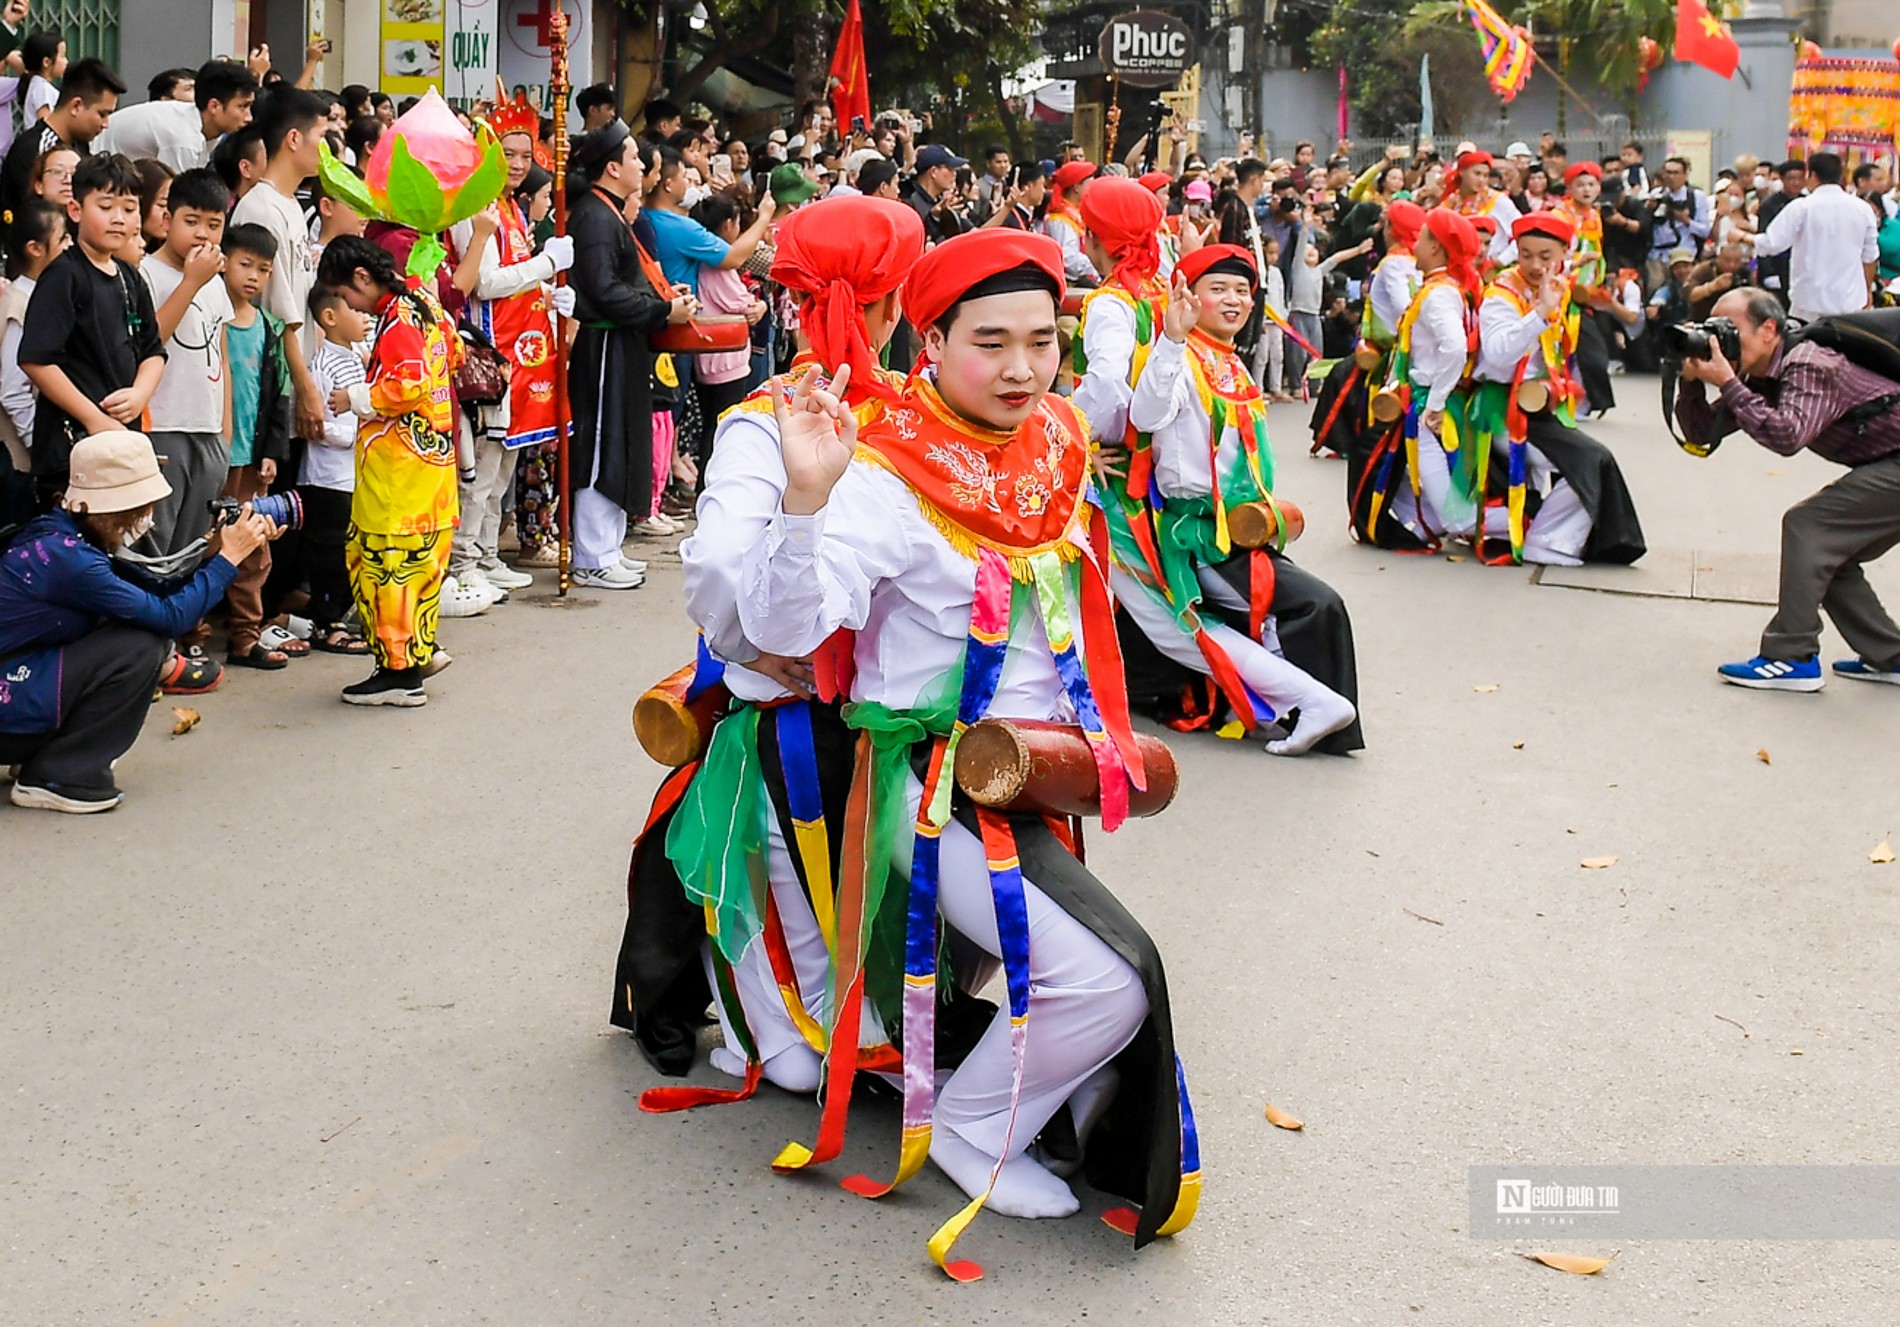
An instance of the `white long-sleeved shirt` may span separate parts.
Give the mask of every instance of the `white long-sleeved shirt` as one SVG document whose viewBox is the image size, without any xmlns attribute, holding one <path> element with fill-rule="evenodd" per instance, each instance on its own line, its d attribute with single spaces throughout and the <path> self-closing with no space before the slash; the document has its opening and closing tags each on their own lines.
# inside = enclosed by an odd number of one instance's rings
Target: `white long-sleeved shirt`
<svg viewBox="0 0 1900 1327">
<path fill-rule="evenodd" d="M 1369 294 L 1374 331 L 1388 340 L 1395 338 L 1398 326 L 1422 282 L 1414 256 L 1407 253 L 1389 253 L 1375 268 L 1371 279 Z"/>
<path fill-rule="evenodd" d="M 1064 269 L 1068 280 L 1093 284 L 1099 280 L 1099 274 L 1082 247 L 1080 232 L 1064 218 L 1046 217 L 1043 223 L 1045 233 L 1057 241 L 1063 252 Z"/>
<path fill-rule="evenodd" d="M 19 363 L 18 355 L 23 333 L 23 320 L 13 319 L 7 322 L 0 337 L 0 408 L 4 409 L 24 444 L 30 446 L 33 433 L 38 394 Z M 29 295 L 36 282 L 32 277 L 21 277 L 12 284 L 14 289 Z"/>
<path fill-rule="evenodd" d="M 1087 369 L 1072 394 L 1072 401 L 1088 421 L 1093 438 L 1119 446 L 1126 432 L 1132 363 L 1138 347 L 1135 309 L 1112 293 L 1090 296 L 1081 332 Z"/>
<path fill-rule="evenodd" d="M 787 482 L 775 419 L 771 413 L 732 410 L 718 424 L 692 535 L 680 545 L 687 612 L 702 632 L 712 653 L 727 664 L 724 681 L 737 698 L 757 702 L 779 699 L 787 694 L 775 681 L 742 666 L 761 652 L 746 636 L 739 614 L 739 590 L 744 552 L 761 539 L 779 511 Z"/>
<path fill-rule="evenodd" d="M 1468 356 L 1462 294 L 1454 286 L 1439 284 L 1424 287 L 1416 298 L 1423 301 L 1411 332 L 1410 355 L 1410 375 L 1415 383 L 1428 389 L 1425 409 L 1441 411 L 1465 374 Z"/>
<path fill-rule="evenodd" d="M 178 173 L 208 165 L 213 144 L 205 137 L 202 114 L 192 102 L 148 101 L 114 111 L 107 125 L 92 143 L 91 151 L 118 153 L 137 159 L 157 159 Z"/>
<path fill-rule="evenodd" d="M 485 304 L 518 294 L 540 284 L 553 281 L 556 273 L 553 258 L 545 253 L 536 255 L 520 263 L 504 264 L 498 234 L 489 238 L 480 256 L 476 287 L 470 299 L 469 317 L 480 326 L 489 326 L 483 315 Z M 465 220 L 451 229 L 451 238 L 457 253 L 465 253 L 473 238 L 472 221 Z"/>
<path fill-rule="evenodd" d="M 1529 356 L 1524 378 L 1531 380 L 1548 377 L 1548 371 L 1542 354 L 1538 352 L 1539 338 L 1551 323 L 1544 313 L 1534 306 L 1528 313 L 1521 313 L 1515 303 L 1505 294 L 1488 292 L 1479 307 L 1479 357 L 1473 376 L 1479 380 L 1510 383 L 1515 376 L 1518 364 Z"/>
<path fill-rule="evenodd" d="M 764 533 L 745 550 L 739 599 L 741 629 L 762 650 L 796 656 L 807 655 L 840 626 L 856 631 L 853 700 L 878 702 L 897 710 L 910 710 L 959 664 L 967 640 L 978 564 L 954 549 L 921 513 L 914 495 L 897 475 L 862 459 L 851 464 L 820 512 L 802 517 L 776 513 Z M 988 714 L 995 717 L 1071 721 L 1074 715 L 1058 677 L 1039 616 L 1031 613 L 1009 637 L 1000 683 Z M 1083 648 L 1081 622 L 1073 622 L 1079 652 Z"/>
<path fill-rule="evenodd" d="M 1757 257 L 1790 253 L 1790 311 L 1795 317 L 1808 318 L 1865 309 L 1870 298 L 1863 264 L 1877 262 L 1879 220 L 1868 202 L 1834 184 L 1822 185 L 1781 210 L 1755 244 Z"/>
<path fill-rule="evenodd" d="M 1128 416 L 1137 429 L 1150 433 L 1155 479 L 1164 497 L 1191 498 L 1211 495 L 1213 474 L 1209 447 L 1211 423 L 1203 404 L 1187 346 L 1163 335 L 1152 351 L 1134 390 Z M 1225 426 L 1213 464 L 1219 465 L 1224 484 L 1245 465 L 1243 443 L 1232 421 Z M 1247 371 L 1236 355 L 1235 372 L 1244 376 Z"/>
<path fill-rule="evenodd" d="M 1496 232 L 1488 243 L 1487 256 L 1500 267 L 1516 260 L 1516 246 L 1511 227 L 1522 214 L 1508 195 L 1501 192 L 1493 192 L 1488 207 L 1480 215 L 1489 215 L 1496 224 Z"/>
<path fill-rule="evenodd" d="M 347 391 L 365 382 L 364 362 L 352 347 L 331 342 L 326 338 L 320 339 L 309 366 L 326 419 L 319 437 L 307 439 L 298 479 L 299 484 L 352 493 L 355 486 L 355 446 L 358 434 L 358 420 L 355 411 L 335 412 L 330 403 L 330 394 L 339 389 Z"/>
<path fill-rule="evenodd" d="M 1658 190 L 1656 200 L 1667 199 L 1678 203 L 1693 200 L 1693 208 L 1690 218 L 1685 222 L 1667 219 L 1657 221 L 1652 230 L 1651 257 L 1665 257 L 1669 251 L 1679 247 L 1696 248 L 1699 241 L 1708 238 L 1713 225 L 1713 205 L 1708 193 L 1686 185 L 1681 191 Z"/>
<path fill-rule="evenodd" d="M 1312 265 L 1297 259 L 1293 266 L 1290 299 L 1293 312 L 1317 315 L 1322 307 L 1326 276 L 1348 256 L 1343 251 Z"/>
</svg>

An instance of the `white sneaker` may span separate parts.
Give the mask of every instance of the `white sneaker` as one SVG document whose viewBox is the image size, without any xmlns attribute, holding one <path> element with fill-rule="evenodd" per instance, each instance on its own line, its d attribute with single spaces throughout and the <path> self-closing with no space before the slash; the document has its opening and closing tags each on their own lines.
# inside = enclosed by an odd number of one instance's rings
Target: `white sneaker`
<svg viewBox="0 0 1900 1327">
<path fill-rule="evenodd" d="M 531 574 L 502 566 L 494 568 L 483 567 L 479 569 L 482 576 L 488 583 L 505 590 L 530 588 L 535 582 Z"/>
<path fill-rule="evenodd" d="M 643 537 L 669 537 L 680 533 L 684 527 L 676 523 L 662 513 L 642 521 L 634 523 L 630 529 L 633 534 Z"/>
<path fill-rule="evenodd" d="M 477 588 L 489 598 L 491 604 L 506 603 L 510 597 L 508 590 L 489 581 L 484 573 L 478 568 L 471 568 L 464 578 L 467 583 Z"/>
<path fill-rule="evenodd" d="M 649 566 L 645 561 L 628 556 L 623 556 L 620 561 L 619 566 L 626 570 L 644 576 Z"/>
<path fill-rule="evenodd" d="M 602 568 L 577 569 L 570 574 L 573 585 L 600 590 L 632 590 L 644 584 L 644 574 L 630 571 L 618 565 Z"/>
<path fill-rule="evenodd" d="M 489 588 L 473 578 L 465 582 L 451 577 L 445 580 L 441 591 L 439 613 L 443 618 L 463 618 L 477 616 L 487 612 L 495 601 Z"/>
</svg>

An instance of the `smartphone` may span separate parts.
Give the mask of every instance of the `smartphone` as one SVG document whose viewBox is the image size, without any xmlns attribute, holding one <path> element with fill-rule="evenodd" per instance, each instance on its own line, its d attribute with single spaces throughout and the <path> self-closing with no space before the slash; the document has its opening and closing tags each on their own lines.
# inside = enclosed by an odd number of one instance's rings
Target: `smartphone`
<svg viewBox="0 0 1900 1327">
<path fill-rule="evenodd" d="M 861 115 L 852 116 L 850 127 L 854 133 L 864 133 L 866 130 L 866 123 L 865 118 Z"/>
</svg>

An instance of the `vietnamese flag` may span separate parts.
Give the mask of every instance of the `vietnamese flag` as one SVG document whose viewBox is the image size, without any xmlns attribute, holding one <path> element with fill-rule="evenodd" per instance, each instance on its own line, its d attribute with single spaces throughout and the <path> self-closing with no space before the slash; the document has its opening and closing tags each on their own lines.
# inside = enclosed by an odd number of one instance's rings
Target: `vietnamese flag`
<svg viewBox="0 0 1900 1327">
<path fill-rule="evenodd" d="M 848 134 L 854 117 L 861 117 L 867 129 L 872 115 L 864 43 L 864 28 L 858 0 L 849 0 L 847 9 L 829 70 L 830 96 L 840 134 Z"/>
<path fill-rule="evenodd" d="M 1711 13 L 1702 0 L 1678 0 L 1674 55 L 1677 60 L 1698 64 L 1727 79 L 1733 76 L 1739 64 L 1739 48 L 1728 27 Z"/>
</svg>

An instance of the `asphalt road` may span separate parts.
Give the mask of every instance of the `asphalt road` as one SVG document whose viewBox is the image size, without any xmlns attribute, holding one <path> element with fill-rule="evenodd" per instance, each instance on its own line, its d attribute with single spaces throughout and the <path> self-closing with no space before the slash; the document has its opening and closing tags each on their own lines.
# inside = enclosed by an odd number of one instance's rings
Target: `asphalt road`
<svg viewBox="0 0 1900 1327">
<path fill-rule="evenodd" d="M 989 1277 L 958 1288 L 927 1265 L 922 1241 L 958 1204 L 934 1171 L 881 1205 L 847 1196 L 830 1179 L 895 1162 L 895 1112 L 861 1110 L 846 1165 L 810 1181 L 774 1177 L 766 1162 L 815 1123 L 811 1106 L 782 1096 L 664 1119 L 638 1114 L 633 1097 L 656 1080 L 627 1038 L 606 1026 L 628 845 L 661 773 L 633 744 L 627 714 L 639 690 L 690 657 L 674 562 L 639 592 L 551 608 L 544 589 L 443 633 L 458 658 L 423 711 L 352 711 L 334 696 L 361 665 L 319 655 L 277 675 L 243 674 L 197 704 L 203 724 L 175 738 L 164 706 L 122 765 L 123 809 L 83 821 L 0 806 L 0 868 L 8 914 L 0 1019 L 0 1322 L 7 1324 L 301 1324 L 866 1323 L 1496 1324 L 1891 1323 L 1900 1289 L 1892 1243 L 1634 1241 L 1561 1227 L 1500 1241 L 1469 1232 L 1466 1167 L 1474 1164 L 1894 1162 L 1900 866 L 1869 863 L 1874 845 L 1900 834 L 1900 692 L 1837 682 L 1818 697 L 1751 694 L 1717 685 L 1714 664 L 1752 654 L 1765 608 L 1537 587 L 1523 573 L 1352 547 L 1340 518 L 1341 465 L 1306 459 L 1303 410 L 1274 409 L 1281 487 L 1310 513 L 1298 556 L 1344 591 L 1357 623 L 1369 751 L 1288 762 L 1206 735 L 1176 739 L 1185 792 L 1165 816 L 1096 841 L 1090 860 L 1155 932 L 1166 958 L 1208 1172 L 1193 1229 L 1138 1256 L 1094 1214 L 1046 1224 L 983 1216 L 959 1246 Z M 1660 433 L 1651 380 L 1623 380 L 1627 406 L 1597 431 L 1622 457 L 1654 548 L 1772 554 L 1780 510 L 1828 478 L 1829 466 L 1733 443 L 1708 462 L 1684 456 Z M 1620 1255 L 1600 1277 L 1567 1276 L 1518 1256 L 1541 1250 Z M 1266 1124 L 1267 1100 L 1305 1119 L 1301 1134 Z"/>
</svg>

